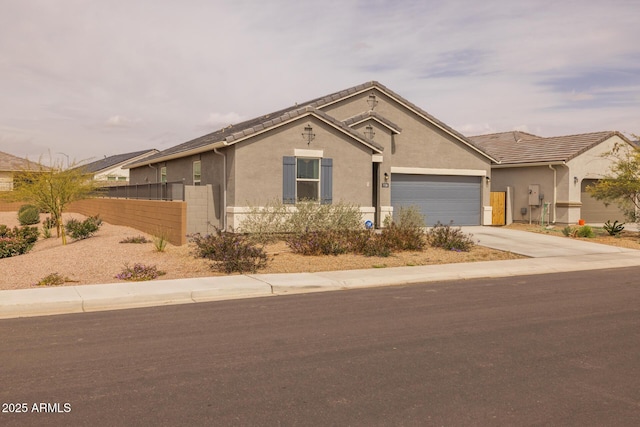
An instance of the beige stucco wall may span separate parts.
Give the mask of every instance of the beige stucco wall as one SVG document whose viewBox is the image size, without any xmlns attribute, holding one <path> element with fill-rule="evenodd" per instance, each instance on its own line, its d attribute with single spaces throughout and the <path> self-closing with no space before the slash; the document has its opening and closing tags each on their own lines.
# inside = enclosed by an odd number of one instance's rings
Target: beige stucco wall
<svg viewBox="0 0 640 427">
<path fill-rule="evenodd" d="M 230 197 L 230 206 L 262 206 L 266 203 L 275 199 L 282 200 L 282 184 L 283 156 L 296 156 L 296 150 L 314 150 L 322 153 L 322 157 L 333 159 L 332 177 L 334 202 L 344 201 L 364 207 L 372 207 L 372 150 L 319 119 L 310 115 L 308 118 L 285 125 L 245 142 L 241 142 L 236 145 L 232 158 L 230 187 L 234 187 L 235 191 Z M 309 145 L 302 139 L 303 129 L 310 124 L 316 137 Z"/>
<path fill-rule="evenodd" d="M 378 90 L 370 90 L 324 108 L 322 110 L 341 120 L 369 111 L 368 98 L 373 91 L 378 102 L 374 111 L 401 128 L 400 134 L 393 134 L 385 127 L 372 120 L 355 127 L 361 131 L 369 124 L 373 126 L 376 133 L 374 141 L 384 146 L 383 161 L 380 167 L 380 175 L 391 174 L 391 167 L 398 167 L 422 169 L 425 174 L 444 174 L 448 175 L 467 174 L 471 171 L 479 176 L 491 176 L 491 163 L 489 159 L 429 122 Z M 389 188 L 380 188 L 380 202 L 382 206 L 390 206 L 392 182 Z M 482 203 L 485 210 L 489 208 L 490 186 L 482 185 Z"/>
<path fill-rule="evenodd" d="M 13 172 L 5 171 L 0 171 L 0 191 L 11 191 L 13 188 Z"/>
<path fill-rule="evenodd" d="M 548 202 L 552 204 L 549 218 L 560 224 L 576 224 L 581 217 L 581 184 L 583 179 L 596 179 L 601 178 L 608 172 L 611 165 L 611 160 L 601 156 L 613 148 L 616 143 L 626 144 L 621 138 L 615 136 L 607 140 L 563 164 L 552 165 L 556 172 L 555 212 L 553 208 L 554 196 L 554 172 L 548 165 L 529 167 L 493 168 L 491 185 L 493 191 L 505 191 L 507 186 L 513 187 L 513 220 L 518 221 L 528 221 L 530 210 L 532 221 L 539 222 L 542 207 L 528 207 L 528 189 L 530 184 L 540 184 L 540 192 L 545 196 L 543 202 Z M 529 210 L 526 215 L 521 215 L 520 210 L 525 207 Z"/>
</svg>

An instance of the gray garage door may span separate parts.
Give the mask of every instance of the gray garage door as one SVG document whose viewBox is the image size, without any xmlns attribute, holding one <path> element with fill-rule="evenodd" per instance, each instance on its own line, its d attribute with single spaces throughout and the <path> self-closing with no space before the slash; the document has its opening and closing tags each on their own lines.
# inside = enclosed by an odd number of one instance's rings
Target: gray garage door
<svg viewBox="0 0 640 427">
<path fill-rule="evenodd" d="M 481 177 L 473 176 L 445 176 L 401 174 L 392 174 L 391 185 L 391 203 L 396 213 L 400 207 L 417 206 L 426 217 L 426 225 L 431 226 L 437 223 L 448 224 L 453 220 L 455 225 L 480 225 L 481 211 Z"/>
<path fill-rule="evenodd" d="M 624 214 L 615 203 L 606 204 L 592 197 L 586 190 L 587 186 L 597 183 L 597 180 L 591 179 L 584 179 L 581 184 L 581 200 L 582 204 L 581 211 L 581 218 L 585 220 L 588 223 L 603 223 L 609 220 L 612 222 L 616 220 L 621 222 L 625 222 L 625 218 Z"/>
</svg>

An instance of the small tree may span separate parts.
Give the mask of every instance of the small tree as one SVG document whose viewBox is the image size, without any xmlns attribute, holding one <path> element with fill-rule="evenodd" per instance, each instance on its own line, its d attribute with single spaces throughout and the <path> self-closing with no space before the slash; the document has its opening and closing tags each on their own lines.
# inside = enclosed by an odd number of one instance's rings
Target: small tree
<svg viewBox="0 0 640 427">
<path fill-rule="evenodd" d="M 640 209 L 640 149 L 631 146 L 626 144 L 616 144 L 612 150 L 604 154 L 605 157 L 612 159 L 613 163 L 608 174 L 606 175 L 595 184 L 587 187 L 587 191 L 596 199 L 609 203 L 615 203 L 622 209 L 629 220 L 634 221 L 638 220 L 636 212 Z M 638 138 L 635 134 L 633 138 Z"/>
<path fill-rule="evenodd" d="M 96 188 L 90 176 L 81 167 L 63 168 L 62 163 L 57 163 L 50 167 L 46 167 L 40 163 L 31 163 L 28 168 L 16 174 L 14 181 L 14 190 L 2 195 L 4 199 L 23 201 L 34 204 L 43 212 L 49 213 L 56 227 L 57 236 L 62 238 L 62 243 L 66 245 L 66 237 L 62 221 L 62 214 L 71 202 L 87 198 L 94 193 Z"/>
</svg>

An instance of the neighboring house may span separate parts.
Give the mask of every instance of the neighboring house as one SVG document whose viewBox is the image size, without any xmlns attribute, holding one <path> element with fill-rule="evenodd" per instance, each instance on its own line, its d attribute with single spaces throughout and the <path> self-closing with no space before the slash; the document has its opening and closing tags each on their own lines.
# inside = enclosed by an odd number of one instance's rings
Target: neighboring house
<svg viewBox="0 0 640 427">
<path fill-rule="evenodd" d="M 322 203 L 348 202 L 360 206 L 365 218 L 380 226 L 387 215 L 403 206 L 415 205 L 424 213 L 428 225 L 453 222 L 459 225 L 491 224 L 491 209 L 489 204 L 491 163 L 497 160 L 477 144 L 378 82 L 373 81 L 224 128 L 165 150 L 129 165 L 131 185 L 152 182 L 183 182 L 188 186 L 207 186 L 210 196 L 208 221 L 211 225 L 238 228 L 249 207 L 262 206 L 276 199 L 292 205 L 301 200 L 312 200 Z"/>
<path fill-rule="evenodd" d="M 122 167 L 129 163 L 139 161 L 145 158 L 158 153 L 157 149 L 150 149 L 148 150 L 138 151 L 130 153 L 120 154 L 107 157 L 81 166 L 87 172 L 93 175 L 93 179 L 105 185 L 111 185 L 128 184 L 129 180 L 129 169 Z"/>
<path fill-rule="evenodd" d="M 12 191 L 14 186 L 14 175 L 22 171 L 41 169 L 38 163 L 32 162 L 27 159 L 22 158 L 0 151 L 0 191 Z"/>
<path fill-rule="evenodd" d="M 586 190 L 587 186 L 596 182 L 610 171 L 612 161 L 602 155 L 618 145 L 631 146 L 631 142 L 618 132 L 601 132 L 555 137 L 541 137 L 522 132 L 507 132 L 487 135 L 473 136 L 468 138 L 501 161 L 492 166 L 491 183 L 492 191 L 508 191 L 507 214 L 507 224 L 510 220 L 568 224 L 576 224 L 581 218 L 587 222 L 598 223 L 610 220 L 624 220 L 624 216 L 615 204 L 606 205 L 592 198 Z"/>
</svg>

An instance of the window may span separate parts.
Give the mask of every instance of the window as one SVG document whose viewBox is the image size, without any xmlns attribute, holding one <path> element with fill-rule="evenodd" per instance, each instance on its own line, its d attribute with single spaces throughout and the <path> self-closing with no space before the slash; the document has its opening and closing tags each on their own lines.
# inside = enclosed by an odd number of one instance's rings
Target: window
<svg viewBox="0 0 640 427">
<path fill-rule="evenodd" d="M 162 183 L 166 183 L 167 181 L 167 170 L 166 166 L 160 168 L 160 182 Z"/>
<path fill-rule="evenodd" d="M 315 201 L 319 200 L 320 176 L 320 159 L 300 158 L 296 158 L 296 201 L 301 201 L 308 200 Z"/>
<path fill-rule="evenodd" d="M 199 186 L 201 183 L 201 161 L 198 160 L 193 162 L 193 185 Z"/>
<path fill-rule="evenodd" d="M 283 159 L 283 203 L 288 204 L 294 204 L 299 201 L 304 200 L 311 200 L 318 201 L 322 204 L 332 204 L 332 173 L 333 163 L 331 158 L 319 158 L 293 157 L 285 156 Z"/>
</svg>

